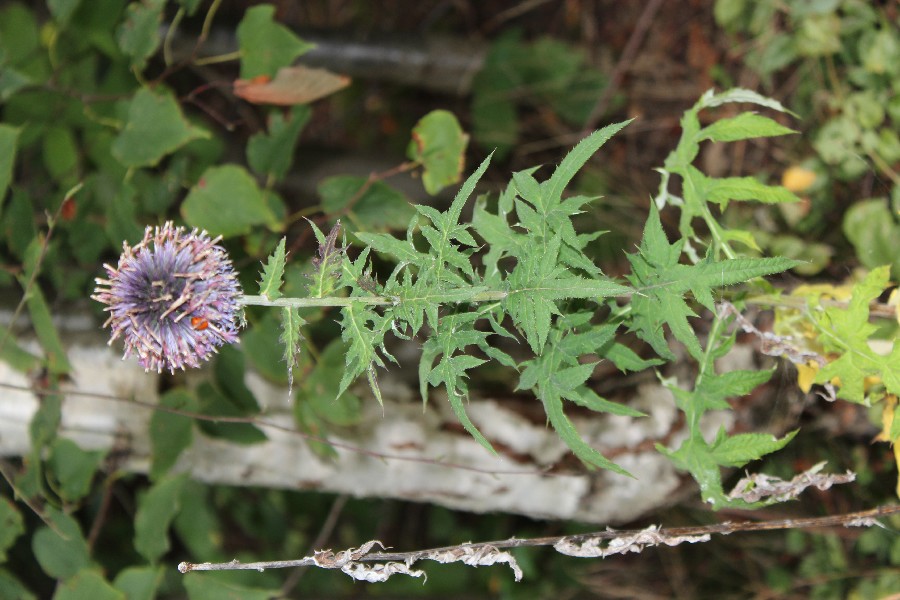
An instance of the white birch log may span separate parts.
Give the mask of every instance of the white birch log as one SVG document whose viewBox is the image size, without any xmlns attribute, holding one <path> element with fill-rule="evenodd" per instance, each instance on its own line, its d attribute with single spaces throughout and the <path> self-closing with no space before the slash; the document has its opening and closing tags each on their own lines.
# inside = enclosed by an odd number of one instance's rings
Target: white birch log
<svg viewBox="0 0 900 600">
<path fill-rule="evenodd" d="M 684 433 L 671 432 L 677 414 L 671 394 L 659 384 L 641 385 L 630 404 L 650 415 L 641 419 L 604 415 L 572 419 L 586 440 L 633 474 L 634 478 L 576 467 L 566 472 L 545 472 L 570 452 L 549 426 L 531 422 L 502 403 L 486 398 L 473 398 L 467 408 L 472 420 L 501 453 L 494 457 L 460 428 L 445 400 L 436 395 L 425 410 L 408 385 L 386 375 L 381 378 L 385 401 L 383 411 L 374 399 L 367 400 L 363 421 L 355 427 L 336 430 L 329 435 L 339 455 L 336 460 L 324 459 L 311 451 L 305 439 L 296 433 L 287 391 L 250 372 L 246 381 L 264 410 L 259 419 L 280 427 L 263 427 L 269 441 L 252 445 L 241 445 L 207 437 L 195 429 L 194 444 L 182 455 L 175 468 L 207 483 L 312 490 L 364 497 L 383 497 L 434 503 L 466 511 L 515 513 L 537 518 L 562 519 L 608 524 L 630 521 L 665 505 L 682 482 L 669 461 L 653 449 L 652 441 L 664 439 L 677 445 Z M 66 385 L 60 433 L 86 449 L 115 448 L 125 455 L 123 468 L 146 473 L 150 463 L 149 422 L 153 409 L 127 401 L 157 402 L 159 377 L 145 373 L 134 361 L 121 361 L 118 347 L 110 348 L 97 324 L 86 318 L 59 321 L 74 373 Z M 0 455 L 24 455 L 29 449 L 28 424 L 39 403 L 26 376 L 0 361 Z M 711 432 L 728 419 L 721 414 L 707 424 Z M 37 343 L 26 338 L 19 342 L 37 352 Z"/>
</svg>

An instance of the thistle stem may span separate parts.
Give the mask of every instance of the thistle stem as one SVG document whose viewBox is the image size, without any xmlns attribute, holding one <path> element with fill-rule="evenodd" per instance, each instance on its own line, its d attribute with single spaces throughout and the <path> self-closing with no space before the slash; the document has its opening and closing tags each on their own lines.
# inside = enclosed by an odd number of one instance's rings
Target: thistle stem
<svg viewBox="0 0 900 600">
<path fill-rule="evenodd" d="M 462 303 L 496 302 L 504 299 L 512 292 L 500 291 L 486 291 L 463 297 L 437 294 L 426 298 L 408 298 L 404 299 L 373 295 L 365 296 L 342 297 L 303 298 L 284 297 L 272 300 L 264 296 L 254 295 L 243 295 L 237 301 L 243 305 L 301 308 L 322 307 L 345 307 L 353 304 L 378 305 L 395 305 L 403 301 L 422 300 L 429 300 L 433 302 Z"/>
</svg>

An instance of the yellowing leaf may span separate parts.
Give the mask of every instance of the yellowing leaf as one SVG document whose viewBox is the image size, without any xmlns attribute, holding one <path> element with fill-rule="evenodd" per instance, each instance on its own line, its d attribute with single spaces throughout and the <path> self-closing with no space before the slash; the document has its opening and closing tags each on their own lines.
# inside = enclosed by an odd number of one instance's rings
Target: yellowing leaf
<svg viewBox="0 0 900 600">
<path fill-rule="evenodd" d="M 793 192 L 801 193 L 809 189 L 815 181 L 817 176 L 814 171 L 798 166 L 792 166 L 785 170 L 782 176 L 782 186 Z"/>
<path fill-rule="evenodd" d="M 895 288 L 891 293 L 888 300 L 887 305 L 895 307 L 896 318 L 899 324 L 900 322 L 900 288 Z"/>
<path fill-rule="evenodd" d="M 814 381 L 819 368 L 818 362 L 813 361 L 809 361 L 805 364 L 795 364 L 798 372 L 798 385 L 805 394 L 809 392 Z"/>
</svg>

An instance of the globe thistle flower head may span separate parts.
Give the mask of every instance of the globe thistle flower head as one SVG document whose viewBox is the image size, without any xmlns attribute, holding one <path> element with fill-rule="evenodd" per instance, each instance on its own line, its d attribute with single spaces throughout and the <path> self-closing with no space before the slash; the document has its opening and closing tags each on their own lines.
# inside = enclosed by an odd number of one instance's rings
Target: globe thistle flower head
<svg viewBox="0 0 900 600">
<path fill-rule="evenodd" d="M 117 267 L 106 265 L 107 278 L 97 278 L 93 299 L 105 304 L 109 316 L 104 325 L 111 328 L 110 344 L 121 336 L 125 344 L 124 358 L 134 354 L 145 369 L 159 372 L 198 366 L 216 352 L 219 346 L 236 342 L 242 312 L 239 300 L 242 292 L 231 263 L 224 248 L 218 245 L 221 238 L 210 238 L 206 231 L 187 231 L 168 222 L 160 227 L 147 227 L 143 239 L 132 248 L 125 242 Z"/>
</svg>

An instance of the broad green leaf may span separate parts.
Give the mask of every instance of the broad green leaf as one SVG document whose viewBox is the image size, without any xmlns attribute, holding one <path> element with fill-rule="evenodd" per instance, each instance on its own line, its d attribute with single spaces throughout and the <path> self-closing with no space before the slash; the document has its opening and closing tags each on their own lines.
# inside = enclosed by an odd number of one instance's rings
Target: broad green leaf
<svg viewBox="0 0 900 600">
<path fill-rule="evenodd" d="M 13 335 L 5 328 L 0 328 L 0 338 L 4 339 L 5 343 L 0 348 L 0 361 L 4 362 L 10 367 L 22 373 L 28 373 L 40 367 L 41 359 L 22 348 L 16 341 Z"/>
<path fill-rule="evenodd" d="M 286 27 L 274 21 L 275 6 L 268 4 L 263 4 L 248 9 L 237 28 L 237 35 L 241 57 L 241 68 L 240 75 L 242 79 L 249 79 L 262 75 L 274 77 L 279 68 L 290 65 L 299 56 L 314 47 L 303 41 Z"/>
<path fill-rule="evenodd" d="M 48 464 L 49 470 L 55 479 L 57 491 L 62 499 L 69 502 L 77 502 L 86 496 L 90 490 L 90 485 L 106 454 L 106 450 L 88 451 L 83 450 L 73 441 L 62 438 L 57 438 L 51 447 L 51 452 Z"/>
<path fill-rule="evenodd" d="M 43 571 L 52 578 L 63 580 L 69 579 L 88 565 L 90 561 L 87 544 L 75 519 L 53 507 L 45 506 L 44 511 L 59 533 L 46 526 L 40 527 L 35 533 L 32 539 L 32 549 L 34 556 Z"/>
<path fill-rule="evenodd" d="M 346 347 L 340 340 L 333 340 L 319 355 L 314 369 L 304 377 L 297 394 L 297 407 L 307 402 L 319 417 L 331 424 L 341 426 L 349 426 L 360 422 L 362 401 L 352 393 L 346 392 L 338 396 L 339 383 L 344 371 L 344 359 Z"/>
<path fill-rule="evenodd" d="M 68 374 L 72 369 L 58 333 L 53 323 L 51 315 L 42 291 L 37 282 L 32 281 L 26 297 L 26 304 L 32 321 L 32 325 L 47 359 L 47 365 L 51 373 L 58 374 Z M 21 282 L 24 288 L 28 283 L 22 279 Z"/>
<path fill-rule="evenodd" d="M 165 156 L 180 148 L 193 139 L 209 137 L 208 132 L 193 126 L 186 120 L 177 101 L 167 92 L 156 92 L 143 87 L 136 92 L 129 105 L 126 123 L 112 145 L 112 154 L 126 167 L 154 166 Z"/>
<path fill-rule="evenodd" d="M 317 187 L 317 191 L 321 198 L 322 210 L 329 215 L 340 216 L 346 214 L 361 224 L 368 230 L 392 230 L 404 228 L 414 213 L 410 200 L 400 191 L 383 182 L 370 182 L 366 177 L 350 176 L 335 176 L 324 179 Z"/>
<path fill-rule="evenodd" d="M 31 591 L 26 588 L 16 576 L 4 569 L 0 567 L 0 598 L 15 600 L 36 600 L 36 596 Z"/>
<path fill-rule="evenodd" d="M 424 169 L 422 180 L 426 191 L 431 195 L 435 195 L 442 189 L 459 181 L 464 167 L 465 151 L 468 141 L 468 136 L 462 130 L 455 116 L 450 112 L 443 110 L 434 110 L 418 121 L 412 132 L 412 140 L 407 151 L 408 158 L 421 163 Z"/>
<path fill-rule="evenodd" d="M 125 21 L 121 24 L 117 31 L 117 41 L 122 52 L 131 59 L 131 68 L 139 70 L 143 70 L 149 57 L 155 53 L 160 43 L 159 31 L 162 21 L 162 15 L 166 0 L 143 0 L 131 2 L 127 8 Z"/>
<path fill-rule="evenodd" d="M 0 209 L 2 209 L 3 201 L 12 178 L 12 171 L 16 156 L 17 142 L 21 129 L 4 124 L 0 124 Z"/>
<path fill-rule="evenodd" d="M 273 218 L 273 214 L 256 182 L 243 167 L 235 165 L 223 165 L 207 169 L 185 199 L 181 208 L 182 216 L 189 225 L 207 230 L 210 234 L 230 237 L 249 234 L 251 227 L 267 223 Z"/>
<path fill-rule="evenodd" d="M 170 548 L 168 532 L 171 523 L 179 509 L 182 490 L 190 475 L 185 473 L 177 475 L 171 475 L 159 480 L 139 499 L 134 524 L 135 529 L 134 544 L 136 550 L 150 563 L 156 563 Z"/>
<path fill-rule="evenodd" d="M 185 449 L 189 447 L 193 439 L 193 419 L 177 414 L 157 409 L 153 414 L 150 421 L 149 432 L 151 447 L 151 464 L 149 474 L 152 481 L 159 481 L 171 468 Z M 160 397 L 159 402 L 160 407 L 184 411 L 196 412 L 198 408 L 196 398 L 185 388 L 175 388 L 168 391 Z"/>
<path fill-rule="evenodd" d="M 226 393 L 207 382 L 199 384 L 196 390 L 200 412 L 211 417 L 249 418 L 256 411 L 248 410 L 243 399 L 239 396 L 235 397 L 230 394 L 230 390 Z M 198 422 L 199 428 L 206 434 L 212 437 L 224 439 L 241 444 L 251 444 L 263 442 L 268 438 L 260 429 L 250 423 L 238 422 L 210 421 L 204 420 Z M 279 370 L 283 372 L 283 368 L 279 366 Z"/>
<path fill-rule="evenodd" d="M 221 347 L 213 365 L 215 383 L 237 409 L 243 411 L 247 414 L 257 414 L 260 410 L 260 406 L 253 393 L 247 386 L 245 380 L 246 369 L 245 362 L 245 353 L 239 345 L 228 345 Z"/>
<path fill-rule="evenodd" d="M 835 11 L 827 14 L 815 15 L 808 15 L 800 21 L 796 36 L 796 41 L 798 52 L 801 56 L 818 57 L 831 55 L 841 51 L 841 38 L 842 20 Z"/>
<path fill-rule="evenodd" d="M 251 588 L 216 579 L 207 574 L 189 573 L 184 576 L 183 582 L 188 593 L 188 600 L 269 600 L 280 595 L 279 589 L 271 589 Z"/>
<path fill-rule="evenodd" d="M 260 132 L 250 137 L 247 146 L 247 160 L 252 170 L 258 174 L 280 181 L 287 173 L 293 161 L 294 151 L 299 134 L 308 121 L 312 113 L 308 106 L 297 106 L 287 113 L 276 111 L 270 113 L 268 124 L 268 132 Z"/>
<path fill-rule="evenodd" d="M 769 434 L 755 433 L 738 434 L 731 436 L 726 436 L 724 429 L 720 429 L 718 436 L 711 448 L 712 455 L 715 461 L 722 466 L 737 468 L 742 467 L 749 462 L 760 458 L 765 455 L 779 450 L 793 439 L 799 430 L 795 430 L 780 439 Z"/>
<path fill-rule="evenodd" d="M 286 250 L 285 252 L 286 239 L 282 238 L 275 250 L 270 256 L 267 262 L 263 266 L 261 277 L 259 294 L 270 300 L 276 300 L 282 296 L 280 289 L 283 283 L 283 277 L 286 259 Z"/>
<path fill-rule="evenodd" d="M 281 324 L 277 311 L 267 310 L 263 317 L 241 335 L 241 345 L 246 354 L 248 360 L 255 370 L 268 380 L 281 385 L 287 385 L 287 375 L 282 365 L 283 349 L 279 341 L 281 333 Z"/>
<path fill-rule="evenodd" d="M 299 309 L 290 307 L 282 307 L 281 311 L 282 327 L 282 333 L 280 337 L 280 341 L 284 347 L 284 354 L 283 358 L 286 364 L 288 379 L 288 388 L 290 395 L 293 385 L 293 373 L 294 369 L 297 364 L 297 357 L 301 350 L 301 344 L 303 340 L 302 332 L 302 328 L 307 322 L 299 316 Z"/>
<path fill-rule="evenodd" d="M 83 569 L 74 576 L 61 584 L 56 590 L 53 597 L 54 600 L 127 600 L 126 595 L 106 581 L 100 573 L 94 570 Z"/>
<path fill-rule="evenodd" d="M 174 528 L 178 537 L 187 550 L 187 554 L 197 560 L 212 561 L 226 559 L 222 547 L 222 538 L 223 526 L 220 521 L 212 486 L 189 479 L 182 490 L 180 510 L 174 521 Z M 169 570 L 169 566 L 162 566 L 163 571 Z"/>
<path fill-rule="evenodd" d="M 54 20 L 63 27 L 67 24 L 71 16 L 79 6 L 81 4 L 81 0 L 47 0 L 47 5 Z"/>
<path fill-rule="evenodd" d="M 0 497 L 0 563 L 6 562 L 8 549 L 15 543 L 16 539 L 25 532 L 24 522 L 22 516 L 13 502 L 9 499 L 4 497 Z"/>
<path fill-rule="evenodd" d="M 699 139 L 720 142 L 728 142 L 761 137 L 769 137 L 789 134 L 797 132 L 784 126 L 769 118 L 749 112 L 745 112 L 735 117 L 719 119 L 710 125 L 702 129 L 699 134 Z"/>
<path fill-rule="evenodd" d="M 0 49 L 2 49 L 6 65 L 20 65 L 27 60 L 40 49 L 41 43 L 39 25 L 36 18 L 36 12 L 25 4 L 18 2 L 13 2 L 0 9 Z"/>
<path fill-rule="evenodd" d="M 891 264 L 895 276 L 900 276 L 900 251 L 898 251 L 898 240 L 900 240 L 900 226 L 891 213 L 884 199 L 860 200 L 851 205 L 844 215 L 842 226 L 843 232 L 853 245 L 857 256 L 862 264 L 871 269 L 886 264 Z"/>
<path fill-rule="evenodd" d="M 112 585 L 118 590 L 122 592 L 127 600 L 154 600 L 164 575 L 164 567 L 139 566 L 141 567 L 127 567 L 117 574 Z"/>
</svg>

